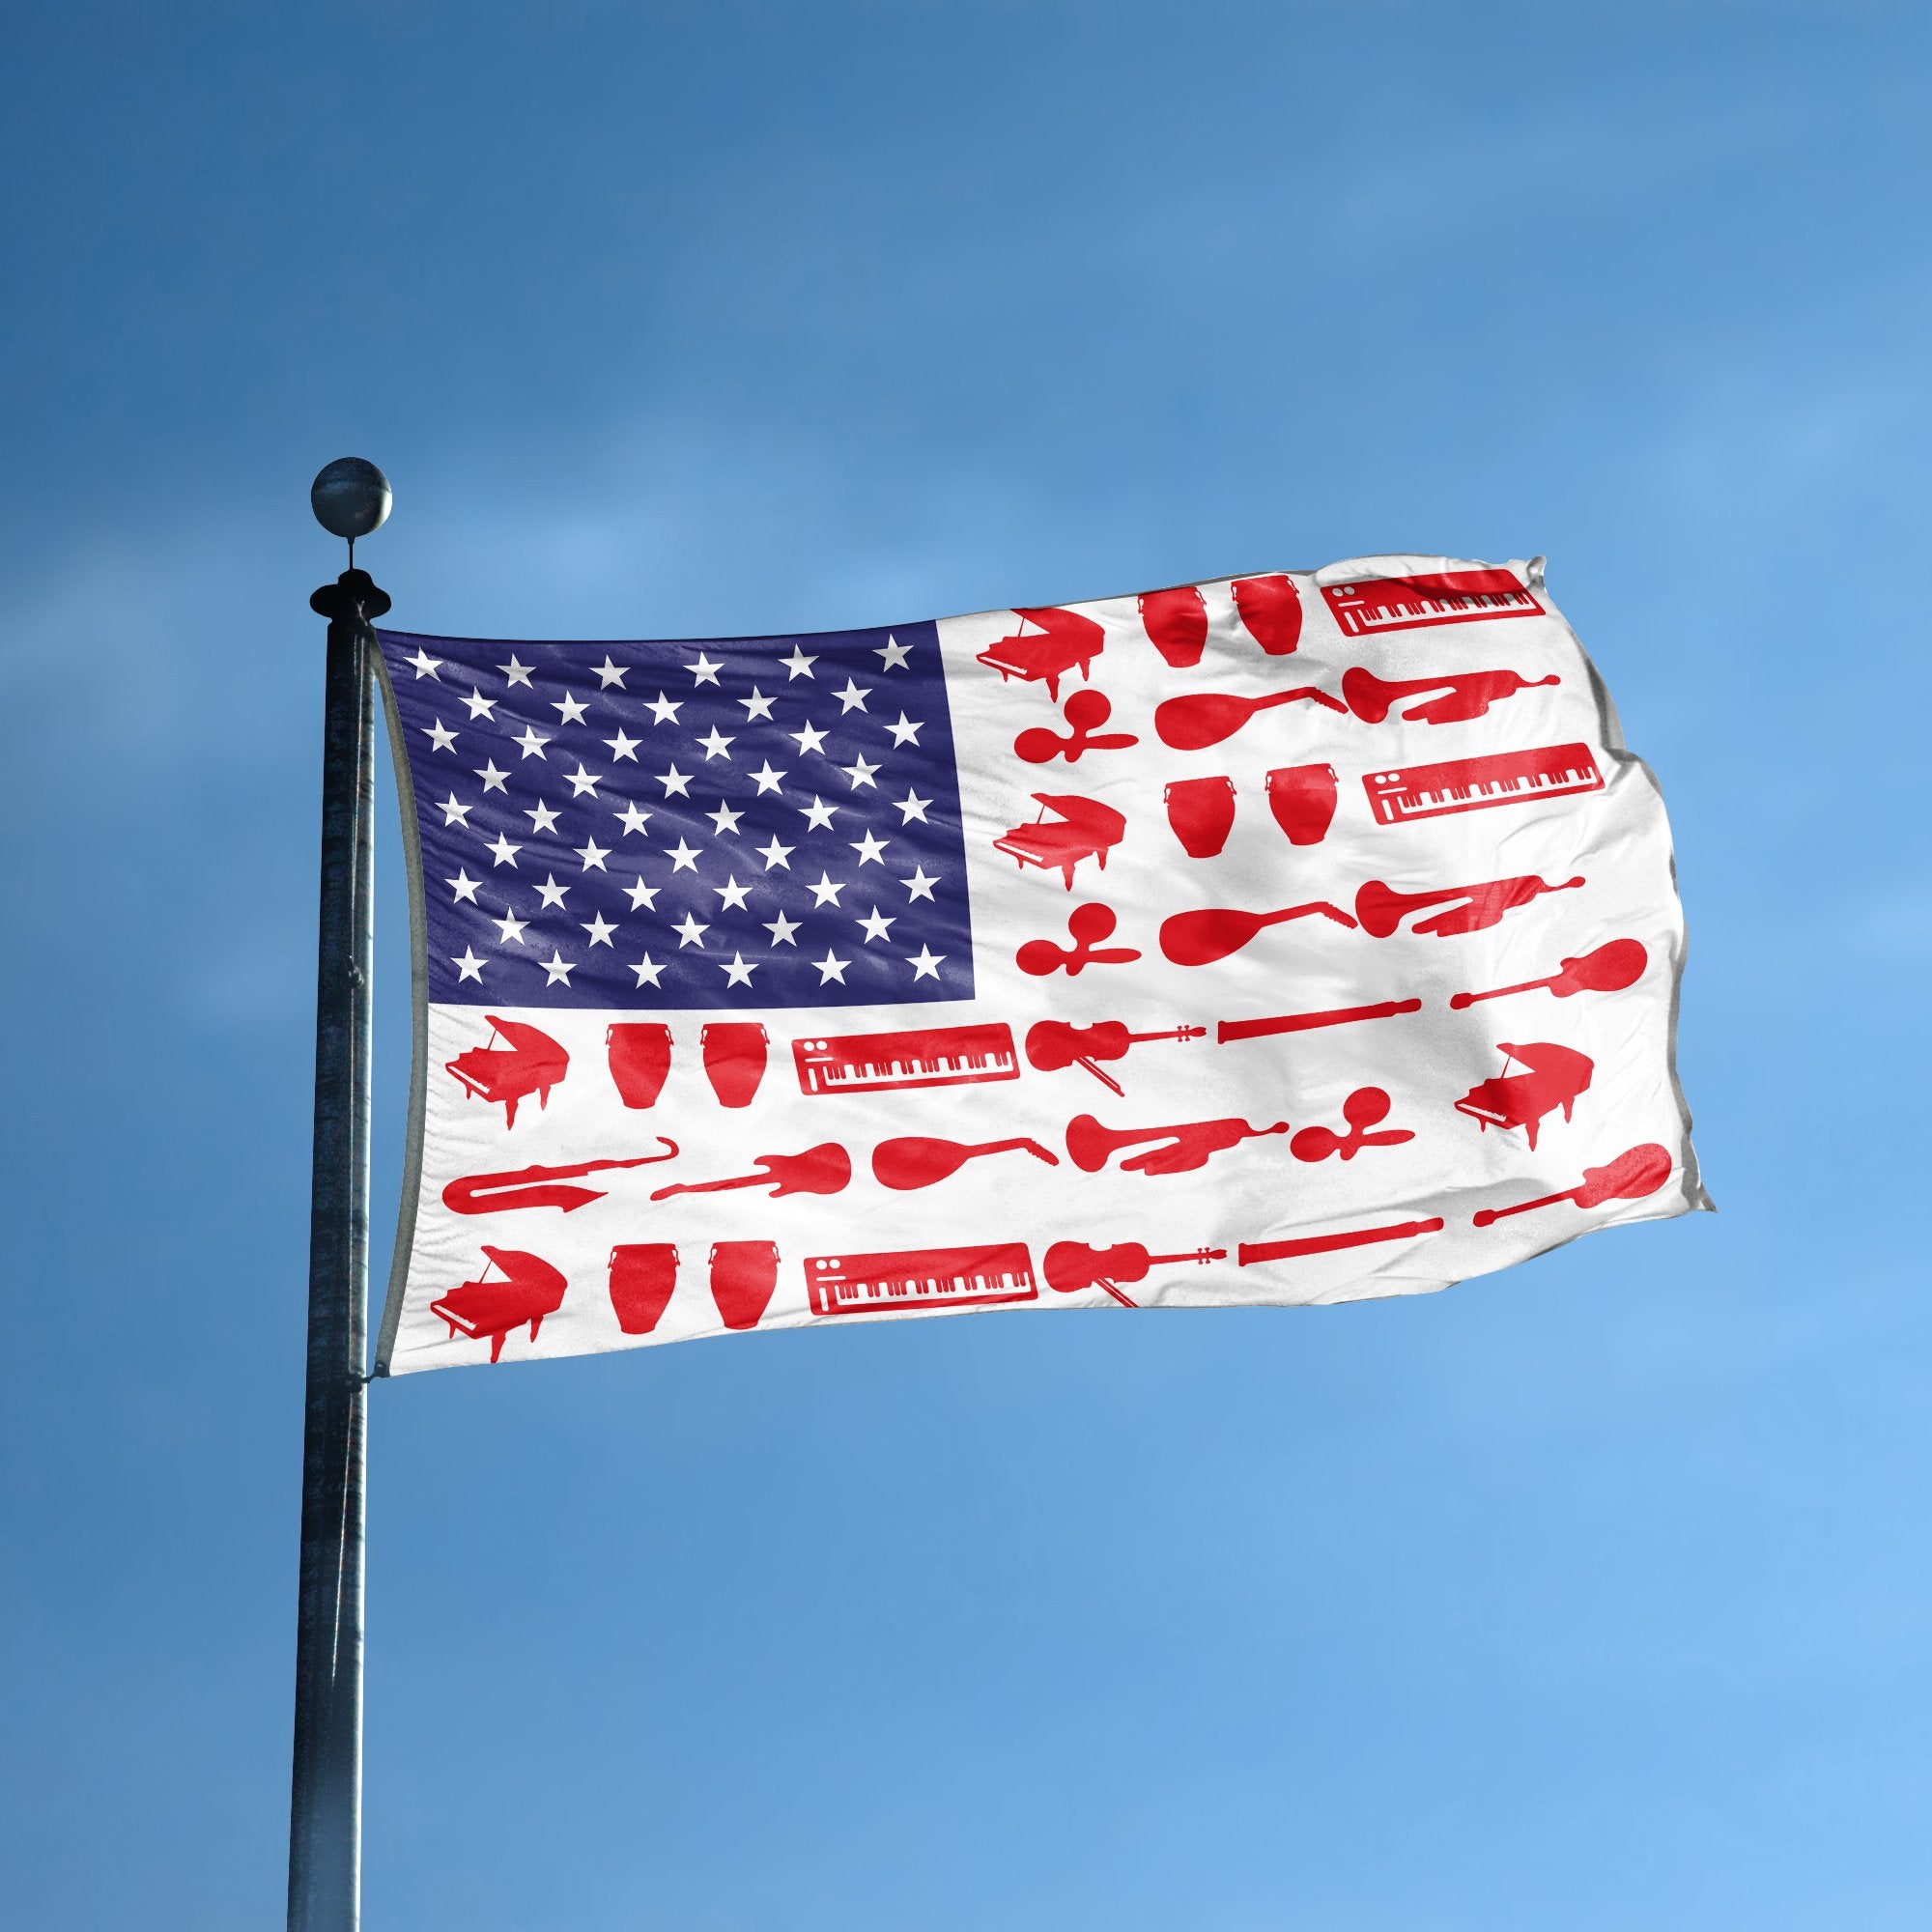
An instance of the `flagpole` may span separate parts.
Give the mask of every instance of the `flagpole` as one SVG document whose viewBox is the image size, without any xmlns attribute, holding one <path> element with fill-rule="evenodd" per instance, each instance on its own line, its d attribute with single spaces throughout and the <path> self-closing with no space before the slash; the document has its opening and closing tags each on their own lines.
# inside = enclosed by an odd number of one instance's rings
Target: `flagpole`
<svg viewBox="0 0 1932 1932">
<path fill-rule="evenodd" d="M 311 609 L 327 618 L 310 1258 L 288 1913 L 289 1932 L 355 1932 L 359 1923 L 361 1755 L 373 846 L 373 627 L 391 601 L 354 562 L 354 539 L 376 529 L 387 515 L 391 493 L 379 469 L 358 459 L 341 459 L 319 473 L 310 496 L 318 522 L 350 544 L 350 569 L 311 596 Z"/>
</svg>

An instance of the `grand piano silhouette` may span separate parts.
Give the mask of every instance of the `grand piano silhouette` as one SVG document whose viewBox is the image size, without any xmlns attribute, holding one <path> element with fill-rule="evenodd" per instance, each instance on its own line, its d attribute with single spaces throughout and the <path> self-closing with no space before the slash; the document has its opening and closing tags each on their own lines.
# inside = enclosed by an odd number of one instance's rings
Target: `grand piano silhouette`
<svg viewBox="0 0 1932 1932">
<path fill-rule="evenodd" d="M 481 1244 L 487 1263 L 500 1270 L 505 1278 L 499 1282 L 480 1278 L 464 1283 L 431 1304 L 431 1313 L 446 1321 L 451 1339 L 460 1333 L 472 1339 L 489 1338 L 492 1363 L 497 1362 L 507 1333 L 528 1322 L 530 1341 L 535 1342 L 544 1317 L 559 1309 L 568 1284 L 563 1272 L 531 1253 Z"/>
<path fill-rule="evenodd" d="M 1072 889 L 1074 867 L 1081 859 L 1094 857 L 1104 871 L 1108 851 L 1122 839 L 1126 821 L 1122 813 L 1096 801 L 1076 795 L 1033 793 L 1042 810 L 1039 820 L 1013 828 L 994 842 L 994 848 L 1015 857 L 1022 868 L 1031 864 L 1045 869 L 1061 869 L 1067 891 Z M 1056 813 L 1061 823 L 1047 823 L 1047 812 Z"/>
<path fill-rule="evenodd" d="M 446 1064 L 446 1070 L 462 1084 L 469 1095 L 506 1106 L 506 1128 L 513 1128 L 519 1101 L 534 1092 L 541 1107 L 547 1106 L 550 1090 L 565 1078 L 570 1059 L 562 1045 L 532 1024 L 487 1014 L 494 1035 L 509 1043 L 501 1047 L 491 1045 L 468 1049 Z"/>
<path fill-rule="evenodd" d="M 1051 698 L 1058 701 L 1058 680 L 1076 666 L 1085 679 L 1092 662 L 1105 646 L 1104 629 L 1097 621 L 1057 607 L 1015 608 L 1015 613 L 1022 621 L 1022 629 L 1000 639 L 980 655 L 978 661 L 1001 672 L 1003 682 L 1009 677 L 1045 682 Z"/>
</svg>

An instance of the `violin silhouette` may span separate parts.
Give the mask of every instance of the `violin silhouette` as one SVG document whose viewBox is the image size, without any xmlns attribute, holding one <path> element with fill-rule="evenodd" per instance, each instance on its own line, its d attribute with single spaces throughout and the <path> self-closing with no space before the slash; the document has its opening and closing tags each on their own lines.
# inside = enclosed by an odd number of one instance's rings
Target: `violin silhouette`
<svg viewBox="0 0 1932 1932">
<path fill-rule="evenodd" d="M 1113 934 L 1119 922 L 1111 907 L 1101 903 L 1090 903 L 1075 908 L 1068 916 L 1068 931 L 1075 944 L 1069 949 L 1044 939 L 1026 941 L 1017 950 L 1016 962 L 1022 972 L 1038 978 L 1062 969 L 1074 978 L 1089 964 L 1129 963 L 1143 956 L 1137 949 L 1102 947 L 1098 944 Z"/>
<path fill-rule="evenodd" d="M 1472 1218 L 1475 1226 L 1482 1229 L 1500 1219 L 1567 1201 L 1588 1209 L 1613 1200 L 1644 1198 L 1660 1190 L 1668 1179 L 1673 1167 L 1670 1153 L 1659 1144 L 1643 1144 L 1631 1149 L 1604 1166 L 1585 1169 L 1582 1181 L 1577 1187 L 1502 1208 L 1479 1210 Z"/>
<path fill-rule="evenodd" d="M 1583 991 L 1613 991 L 1626 989 L 1641 976 L 1649 961 L 1645 947 L 1637 940 L 1626 938 L 1609 941 L 1583 955 L 1562 958 L 1560 971 L 1549 977 L 1486 991 L 1458 993 L 1448 1002 L 1452 1009 L 1462 1010 L 1479 1002 L 1547 988 L 1557 998 L 1568 998 Z"/>
<path fill-rule="evenodd" d="M 1206 1028 L 1187 1025 L 1164 1032 L 1132 1033 L 1120 1021 L 1104 1021 L 1082 1026 L 1057 1021 L 1041 1021 L 1030 1028 L 1023 1046 L 1029 1063 L 1039 1071 L 1061 1070 L 1071 1065 L 1079 1065 L 1122 1097 L 1125 1091 L 1094 1063 L 1122 1059 L 1133 1043 L 1168 1040 L 1187 1041 L 1205 1037 Z"/>
<path fill-rule="evenodd" d="M 1078 761 L 1084 752 L 1131 748 L 1141 742 L 1134 734 L 1115 733 L 1094 735 L 1111 718 L 1112 705 L 1103 693 L 1090 689 L 1072 693 L 1063 706 L 1063 716 L 1072 731 L 1065 736 L 1045 726 L 1032 726 L 1018 733 L 1012 750 L 1019 758 L 1033 764 L 1042 764 L 1063 755 L 1069 764 Z"/>
<path fill-rule="evenodd" d="M 1209 748 L 1235 735 L 1260 711 L 1308 698 L 1345 716 L 1349 708 L 1341 700 L 1315 687 L 1300 687 L 1255 697 L 1211 693 L 1191 695 L 1165 700 L 1156 707 L 1154 718 L 1156 733 L 1170 748 L 1192 751 Z"/>
<path fill-rule="evenodd" d="M 1139 1307 L 1118 1285 L 1122 1281 L 1137 1283 L 1145 1279 L 1153 1264 L 1196 1263 L 1201 1264 L 1226 1258 L 1227 1250 L 1203 1247 L 1190 1251 L 1153 1255 L 1142 1244 L 1127 1241 L 1101 1248 L 1078 1242 L 1063 1241 L 1049 1245 L 1041 1264 L 1048 1285 L 1059 1293 L 1072 1293 L 1092 1286 L 1100 1288 L 1124 1307 Z"/>
<path fill-rule="evenodd" d="M 1026 1151 L 1049 1165 L 1059 1165 L 1059 1156 L 1033 1139 L 1020 1137 L 970 1146 L 940 1138 L 908 1136 L 883 1141 L 874 1150 L 870 1161 L 875 1179 L 885 1186 L 902 1191 L 923 1188 L 948 1179 L 973 1157 L 1011 1151 Z"/>
<path fill-rule="evenodd" d="M 1362 1087 L 1350 1093 L 1343 1103 L 1343 1113 L 1351 1132 L 1342 1136 L 1324 1125 L 1312 1125 L 1295 1133 L 1289 1142 L 1292 1155 L 1304 1162 L 1319 1162 L 1338 1152 L 1343 1160 L 1350 1160 L 1361 1148 L 1395 1146 L 1413 1140 L 1414 1134 L 1409 1130 L 1369 1131 L 1388 1117 L 1391 1105 L 1389 1094 L 1377 1087 Z"/>
<path fill-rule="evenodd" d="M 534 1092 L 541 1107 L 546 1106 L 551 1089 L 564 1079 L 569 1065 L 569 1054 L 556 1040 L 529 1023 L 487 1015 L 493 1034 L 508 1043 L 501 1048 L 488 1044 L 466 1050 L 445 1065 L 446 1070 L 463 1085 L 469 1096 L 506 1105 L 506 1128 L 513 1128 L 519 1101 Z"/>
<path fill-rule="evenodd" d="M 1314 901 L 1264 915 L 1231 908 L 1206 908 L 1175 915 L 1163 922 L 1159 936 L 1161 951 L 1171 962 L 1188 967 L 1216 962 L 1238 951 L 1267 927 L 1316 913 L 1349 928 L 1356 927 L 1358 921 L 1328 901 Z"/>
<path fill-rule="evenodd" d="M 795 1154 L 755 1155 L 753 1163 L 764 1172 L 698 1183 L 675 1183 L 654 1191 L 649 1199 L 657 1201 L 680 1194 L 710 1192 L 771 1185 L 773 1199 L 796 1193 L 832 1194 L 841 1191 L 851 1179 L 851 1163 L 846 1150 L 838 1143 L 823 1143 Z"/>
<path fill-rule="evenodd" d="M 448 1183 L 442 1191 L 443 1204 L 457 1214 L 473 1215 L 527 1208 L 556 1207 L 566 1213 L 604 1197 L 604 1190 L 561 1184 L 593 1173 L 657 1163 L 677 1156 L 678 1145 L 666 1136 L 658 1136 L 666 1151 L 660 1154 L 622 1159 L 596 1159 L 557 1166 L 531 1165 L 517 1170 L 461 1177 Z"/>
</svg>

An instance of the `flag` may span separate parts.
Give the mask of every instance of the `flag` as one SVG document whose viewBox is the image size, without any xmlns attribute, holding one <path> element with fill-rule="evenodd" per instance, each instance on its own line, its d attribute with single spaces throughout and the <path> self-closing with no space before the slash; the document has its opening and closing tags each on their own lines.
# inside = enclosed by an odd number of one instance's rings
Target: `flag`
<svg viewBox="0 0 1932 1932">
<path fill-rule="evenodd" d="M 1583 650 L 1547 594 L 1541 565 L 1402 555 L 886 628 L 788 637 L 593 643 L 496 641 L 381 632 L 381 671 L 402 788 L 414 913 L 415 1058 L 408 1173 L 378 1361 L 384 1372 L 591 1352 L 715 1334 L 998 1308 L 1301 1305 L 1432 1290 L 1518 1262 L 1591 1229 L 1706 1207 L 1672 1054 L 1684 938 L 1664 807 Z"/>
</svg>

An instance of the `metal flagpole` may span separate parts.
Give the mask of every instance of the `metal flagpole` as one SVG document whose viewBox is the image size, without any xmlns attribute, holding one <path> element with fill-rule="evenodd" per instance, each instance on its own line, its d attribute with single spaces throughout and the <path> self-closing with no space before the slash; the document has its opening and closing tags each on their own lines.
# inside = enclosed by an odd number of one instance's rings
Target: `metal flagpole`
<svg viewBox="0 0 1932 1932">
<path fill-rule="evenodd" d="M 389 512 L 390 486 L 376 466 L 349 457 L 330 464 L 314 480 L 311 505 L 326 529 L 350 541 L 350 569 L 312 595 L 311 608 L 327 618 L 310 1263 L 288 1918 L 289 1932 L 355 1932 L 359 1918 L 364 1517 L 373 854 L 373 620 L 388 611 L 390 600 L 354 562 L 354 539 L 378 527 Z"/>
</svg>

